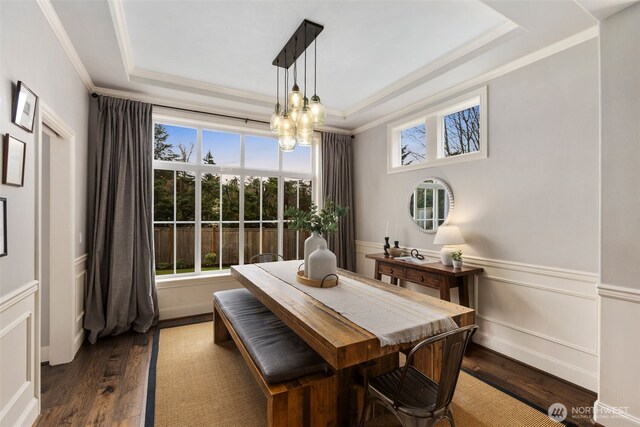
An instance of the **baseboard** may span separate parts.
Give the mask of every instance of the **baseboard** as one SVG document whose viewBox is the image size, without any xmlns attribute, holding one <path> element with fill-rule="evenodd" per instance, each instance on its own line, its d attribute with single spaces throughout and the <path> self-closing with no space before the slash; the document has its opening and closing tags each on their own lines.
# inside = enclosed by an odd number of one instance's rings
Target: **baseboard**
<svg viewBox="0 0 640 427">
<path fill-rule="evenodd" d="M 77 354 L 81 347 L 84 341 L 86 335 L 86 331 L 82 328 L 81 330 L 77 332 L 74 338 L 74 348 L 73 352 L 74 356 Z"/>
<path fill-rule="evenodd" d="M 160 320 L 174 319 L 191 316 L 208 313 L 212 312 L 213 306 L 213 300 L 209 303 L 204 303 L 193 305 L 187 305 L 183 306 L 166 308 L 161 310 L 160 316 Z"/>
<path fill-rule="evenodd" d="M 44 363 L 49 362 L 49 351 L 50 347 L 48 346 L 43 346 L 45 347 L 41 347 L 41 360 L 40 358 L 41 363 Z"/>
<path fill-rule="evenodd" d="M 640 417 L 632 415 L 620 408 L 614 407 L 604 403 L 597 399 L 594 405 L 594 418 L 597 423 L 611 427 L 640 427 Z"/>
<path fill-rule="evenodd" d="M 31 427 L 35 422 L 39 415 L 39 407 L 38 400 L 34 396 L 29 402 L 24 411 L 17 421 L 15 425 L 21 427 Z"/>
</svg>

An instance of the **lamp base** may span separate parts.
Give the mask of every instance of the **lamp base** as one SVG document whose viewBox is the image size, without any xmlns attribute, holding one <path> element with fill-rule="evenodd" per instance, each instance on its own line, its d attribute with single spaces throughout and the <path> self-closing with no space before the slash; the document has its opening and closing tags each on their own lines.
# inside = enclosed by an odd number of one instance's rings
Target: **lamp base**
<svg viewBox="0 0 640 427">
<path fill-rule="evenodd" d="M 452 246 L 444 245 L 440 252 L 441 263 L 446 266 L 451 266 L 453 265 L 453 261 L 451 255 L 451 253 L 453 250 Z"/>
</svg>

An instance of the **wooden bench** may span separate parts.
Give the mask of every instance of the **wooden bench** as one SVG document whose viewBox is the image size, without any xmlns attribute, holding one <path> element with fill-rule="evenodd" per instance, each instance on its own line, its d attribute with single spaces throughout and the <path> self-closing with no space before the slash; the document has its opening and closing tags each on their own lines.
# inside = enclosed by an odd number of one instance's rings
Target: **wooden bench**
<svg viewBox="0 0 640 427">
<path fill-rule="evenodd" d="M 286 426 L 337 426 L 337 376 L 313 350 L 271 312 L 265 307 L 246 289 L 218 292 L 214 294 L 214 323 L 213 327 L 214 343 L 226 342 L 232 339 L 242 355 L 267 400 L 267 425 L 275 427 Z M 267 354 L 260 354 L 257 350 L 266 340 L 269 344 Z M 296 365 L 293 370 L 286 368 L 292 364 Z M 279 361 L 274 358 L 274 354 L 280 354 Z M 304 371 L 316 371 L 305 375 Z M 300 365 L 303 359 L 307 365 Z M 297 372 L 301 372 L 302 376 L 296 376 Z M 317 365 L 319 360 L 323 366 Z"/>
</svg>

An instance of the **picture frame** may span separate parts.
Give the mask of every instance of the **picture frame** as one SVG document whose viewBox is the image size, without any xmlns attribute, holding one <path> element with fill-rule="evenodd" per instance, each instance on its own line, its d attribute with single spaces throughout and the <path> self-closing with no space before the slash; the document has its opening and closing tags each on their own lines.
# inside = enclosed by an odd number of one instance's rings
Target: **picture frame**
<svg viewBox="0 0 640 427">
<path fill-rule="evenodd" d="M 7 199 L 0 197 L 0 257 L 7 256 L 8 252 L 7 243 L 8 239 L 7 237 L 8 233 L 7 226 Z"/>
<path fill-rule="evenodd" d="M 37 106 L 38 104 L 38 96 L 25 85 L 22 81 L 18 81 L 13 107 L 13 123 L 30 133 L 33 133 Z"/>
<path fill-rule="evenodd" d="M 25 162 L 26 156 L 26 143 L 21 141 L 7 133 L 4 138 L 3 151 L 3 169 L 2 184 L 11 185 L 21 187 L 24 185 Z"/>
</svg>

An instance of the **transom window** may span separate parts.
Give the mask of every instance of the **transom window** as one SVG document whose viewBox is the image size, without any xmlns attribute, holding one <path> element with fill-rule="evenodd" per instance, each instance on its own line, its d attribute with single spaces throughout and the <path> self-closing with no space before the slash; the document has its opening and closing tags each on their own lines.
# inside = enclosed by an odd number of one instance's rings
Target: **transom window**
<svg viewBox="0 0 640 427">
<path fill-rule="evenodd" d="M 487 157 L 486 125 L 487 121 L 486 104 L 486 87 L 477 90 L 440 104 L 405 119 L 393 123 L 388 126 L 388 173 L 392 173 Z"/>
<path fill-rule="evenodd" d="M 154 122 L 154 235 L 156 272 L 157 276 L 212 274 L 223 272 L 233 265 L 248 262 L 253 255 L 260 253 L 282 254 L 286 259 L 300 259 L 303 255 L 302 244 L 308 236 L 304 233 L 288 229 L 288 221 L 283 221 L 283 211 L 290 206 L 309 208 L 313 200 L 314 176 L 314 147 L 298 147 L 291 153 L 282 153 L 278 148 L 277 140 L 268 133 L 249 129 L 231 129 L 200 123 L 193 125 L 163 117 Z"/>
</svg>

